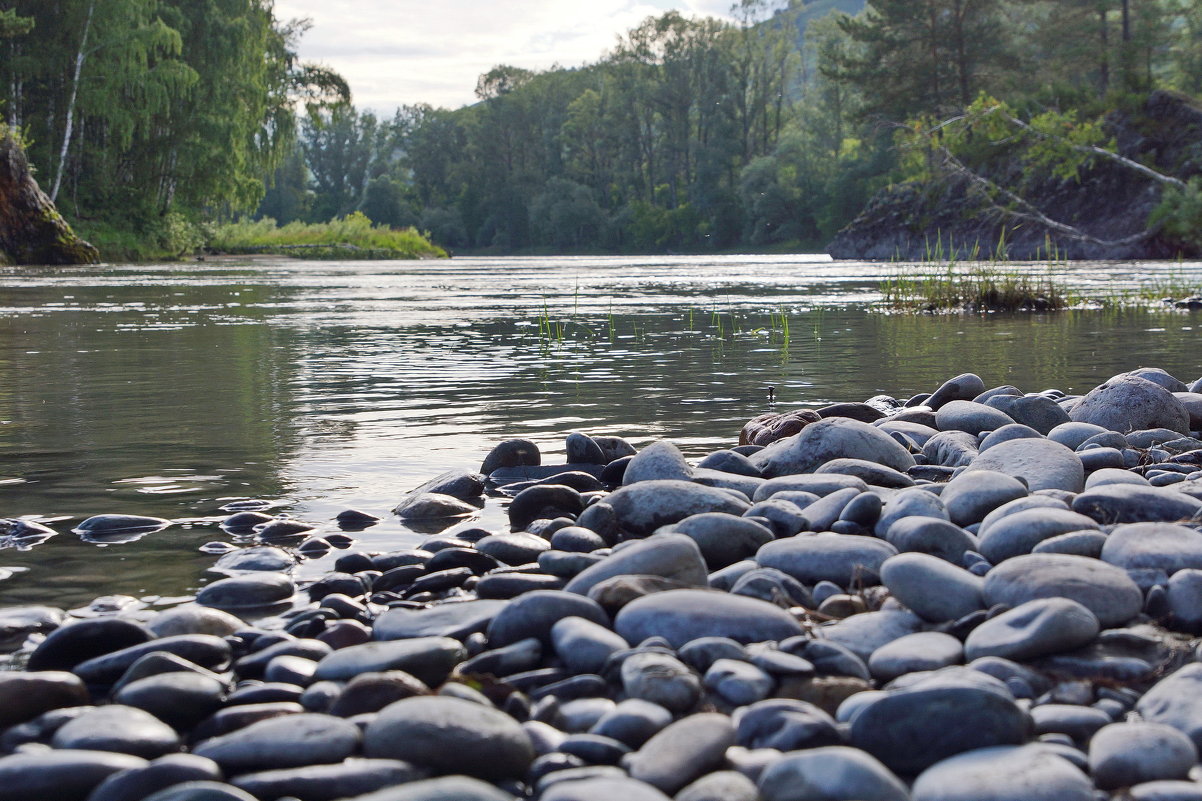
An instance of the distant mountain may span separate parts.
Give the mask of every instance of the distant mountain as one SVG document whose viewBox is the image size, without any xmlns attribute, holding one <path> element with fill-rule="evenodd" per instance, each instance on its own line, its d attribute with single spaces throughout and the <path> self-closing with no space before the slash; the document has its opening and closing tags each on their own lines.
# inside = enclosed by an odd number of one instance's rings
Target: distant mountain
<svg viewBox="0 0 1202 801">
<path fill-rule="evenodd" d="M 810 21 L 823 17 L 834 12 L 842 12 L 853 16 L 861 12 L 866 5 L 866 0 L 791 0 L 787 8 L 778 11 L 771 21 L 777 24 L 792 24 L 796 29 L 796 39 L 799 49 L 804 41 L 805 31 Z"/>
</svg>

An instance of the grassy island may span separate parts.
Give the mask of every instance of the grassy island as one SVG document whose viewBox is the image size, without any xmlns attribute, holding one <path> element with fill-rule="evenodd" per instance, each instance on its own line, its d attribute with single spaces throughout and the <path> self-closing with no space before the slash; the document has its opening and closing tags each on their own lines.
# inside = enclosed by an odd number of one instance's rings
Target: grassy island
<svg viewBox="0 0 1202 801">
<path fill-rule="evenodd" d="M 343 217 L 333 219 L 326 223 L 303 223 L 298 220 L 279 227 L 274 219 L 245 220 L 219 225 L 206 246 L 212 252 L 228 254 L 249 254 L 276 253 L 305 259 L 338 260 L 356 259 L 371 260 L 448 258 L 447 252 L 412 227 L 396 229 L 374 223 L 360 211 Z"/>
</svg>

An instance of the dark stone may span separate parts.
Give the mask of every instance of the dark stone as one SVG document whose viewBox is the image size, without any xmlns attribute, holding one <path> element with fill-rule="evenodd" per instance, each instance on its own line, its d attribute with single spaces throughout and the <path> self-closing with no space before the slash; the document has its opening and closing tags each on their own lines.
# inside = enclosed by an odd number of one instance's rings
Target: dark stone
<svg viewBox="0 0 1202 801">
<path fill-rule="evenodd" d="M 153 638 L 153 634 L 143 625 L 122 618 L 101 617 L 83 620 L 60 627 L 53 632 L 35 648 L 27 663 L 27 669 L 31 671 L 56 670 L 70 670 L 77 665 L 94 657 L 146 642 Z"/>
</svg>

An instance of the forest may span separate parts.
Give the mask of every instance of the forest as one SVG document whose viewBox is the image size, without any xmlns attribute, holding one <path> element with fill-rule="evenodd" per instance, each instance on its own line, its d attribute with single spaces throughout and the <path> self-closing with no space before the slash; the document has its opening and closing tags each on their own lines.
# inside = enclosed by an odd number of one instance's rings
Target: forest
<svg viewBox="0 0 1202 801">
<path fill-rule="evenodd" d="M 0 0 L 0 113 L 22 136 L 45 189 L 83 233 L 108 244 L 151 239 L 178 253 L 203 244 L 208 225 L 241 217 L 318 223 L 358 212 L 380 224 L 418 229 L 456 252 L 675 252 L 819 249 L 884 186 L 922 173 L 930 164 L 912 156 L 930 143 L 914 136 L 996 100 L 1018 124 L 1040 119 L 1064 140 L 1111 148 L 1100 121 L 1106 114 L 1136 107 L 1155 88 L 1195 96 L 1202 91 L 1202 3 L 1182 0 L 741 0 L 730 19 L 690 18 L 673 11 L 643 21 L 591 64 L 536 71 L 500 64 L 478 79 L 475 103 L 455 110 L 413 103 L 388 115 L 353 105 L 345 82 L 329 69 L 300 62 L 295 53 L 306 22 L 278 20 L 269 0 Z M 973 137 L 948 131 L 947 141 L 971 155 Z M 1195 181 L 1182 204 L 1202 198 Z M 1046 152 L 1033 165 L 1053 169 Z"/>
</svg>

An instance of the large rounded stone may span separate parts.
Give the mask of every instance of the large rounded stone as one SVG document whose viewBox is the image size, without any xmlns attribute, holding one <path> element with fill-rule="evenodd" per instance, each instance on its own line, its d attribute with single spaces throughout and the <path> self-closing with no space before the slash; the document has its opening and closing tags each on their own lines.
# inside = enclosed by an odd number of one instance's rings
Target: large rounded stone
<svg viewBox="0 0 1202 801">
<path fill-rule="evenodd" d="M 1170 726 L 1157 723 L 1131 722 L 1107 725 L 1098 731 L 1089 741 L 1089 766 L 1094 782 L 1100 789 L 1111 790 L 1157 780 L 1184 780 L 1198 760 L 1198 753 L 1194 744 L 1185 734 Z"/>
<path fill-rule="evenodd" d="M 692 479 L 693 471 L 676 445 L 670 442 L 660 440 L 647 445 L 630 460 L 623 475 L 622 483 L 627 485 L 646 480 L 669 479 L 686 481 Z"/>
<path fill-rule="evenodd" d="M 479 472 L 487 476 L 497 469 L 505 467 L 530 466 L 536 466 L 541 464 L 541 456 L 538 446 L 531 440 L 516 438 L 503 441 L 495 446 L 487 455 L 483 461 Z"/>
<path fill-rule="evenodd" d="M 693 640 L 707 636 L 727 637 L 745 643 L 782 640 L 803 632 L 800 624 L 786 611 L 772 604 L 752 598 L 708 590 L 673 590 L 644 596 L 626 605 L 617 615 L 615 630 L 628 642 L 637 643 L 651 636 L 663 636 L 676 649 Z"/>
<path fill-rule="evenodd" d="M 943 382 L 925 401 L 925 405 L 936 412 L 946 404 L 953 401 L 970 401 L 979 396 L 987 390 L 981 377 L 974 373 L 964 373 Z"/>
<path fill-rule="evenodd" d="M 887 609 L 853 615 L 834 624 L 822 627 L 819 631 L 820 636 L 846 648 L 866 663 L 873 652 L 893 641 L 917 632 L 923 628 L 923 620 L 908 610 Z M 811 658 L 807 648 L 806 659 Z"/>
<path fill-rule="evenodd" d="M 374 759 L 348 759 L 338 765 L 317 765 L 244 774 L 231 780 L 234 785 L 261 799 L 292 797 L 313 801 L 331 801 L 367 793 L 425 778 L 423 773 L 412 765 L 398 760 Z"/>
<path fill-rule="evenodd" d="M 11 672 L 0 672 L 0 730 L 34 718 L 53 709 L 86 705 L 89 701 L 89 695 L 82 681 L 72 673 L 61 671 Z"/>
<path fill-rule="evenodd" d="M 1143 596 L 1138 587 L 1123 570 L 1091 558 L 1060 554 L 1031 554 L 1010 559 L 997 566 L 986 575 L 983 590 L 986 602 L 990 605 L 1001 603 L 1014 607 L 1036 599 L 1062 597 L 1076 601 L 1091 611 L 1098 619 L 1103 628 L 1119 626 L 1134 618 L 1141 611 Z"/>
<path fill-rule="evenodd" d="M 883 683 L 908 674 L 923 671 L 933 671 L 945 667 L 962 663 L 964 659 L 964 648 L 960 641 L 951 635 L 935 631 L 927 631 L 903 636 L 875 650 L 871 655 L 868 662 L 869 668 L 874 678 Z"/>
<path fill-rule="evenodd" d="M 911 801 L 1095 801 L 1095 791 L 1089 780 L 1079 769 L 1046 746 L 1028 745 L 1017 747 L 1000 747 L 983 749 L 959 755 L 943 761 L 923 772 L 913 784 Z"/>
<path fill-rule="evenodd" d="M 494 618 L 487 630 L 488 644 L 493 648 L 503 647 L 530 638 L 536 638 L 545 645 L 551 645 L 551 629 L 559 620 L 569 617 L 578 617 L 603 626 L 608 626 L 610 621 L 607 614 L 595 601 L 577 594 L 556 590 L 536 590 L 522 595 L 510 602 L 508 606 Z"/>
<path fill-rule="evenodd" d="M 369 757 L 401 760 L 436 773 L 459 773 L 490 780 L 524 777 L 535 756 L 534 749 L 527 732 L 512 718 L 498 710 L 455 698 L 430 696 L 410 698 L 395 702 L 384 709 L 368 724 L 364 736 L 364 752 Z"/>
<path fill-rule="evenodd" d="M 1202 512 L 1202 501 L 1171 488 L 1164 488 L 1123 483 L 1097 486 L 1079 494 L 1072 502 L 1072 510 L 1104 524 L 1150 522 L 1172 522 L 1189 519 Z"/>
<path fill-rule="evenodd" d="M 978 437 L 982 432 L 994 430 L 1014 423 L 1015 420 L 1003 412 L 984 404 L 961 400 L 949 402 L 936 411 L 936 425 L 940 431 L 956 430 L 963 431 Z"/>
<path fill-rule="evenodd" d="M 882 582 L 896 599 L 924 619 L 933 622 L 955 620 L 983 608 L 982 579 L 974 574 L 935 556 L 918 553 L 904 553 L 889 558 L 882 564 L 880 572 Z"/>
<path fill-rule="evenodd" d="M 687 518 L 673 525 L 672 530 L 690 537 L 698 546 L 709 570 L 717 570 L 753 556 L 760 546 L 774 539 L 773 532 L 764 525 L 745 518 L 723 513 L 705 513 Z"/>
<path fill-rule="evenodd" d="M 967 551 L 974 551 L 978 549 L 977 539 L 960 527 L 948 521 L 937 518 L 918 516 L 908 516 L 897 520 L 891 525 L 886 533 L 886 540 L 900 552 L 916 552 L 929 554 L 958 565 L 962 563 L 964 555 Z"/>
<path fill-rule="evenodd" d="M 457 603 L 444 604 L 418 609 L 395 608 L 384 612 L 375 619 L 372 629 L 373 637 L 378 640 L 393 640 L 432 636 L 437 637 L 451 637 L 462 640 L 473 633 L 484 631 L 493 618 L 509 603 L 501 600 L 477 600 Z"/>
<path fill-rule="evenodd" d="M 93 789 L 108 777 L 121 771 L 143 768 L 148 764 L 146 760 L 135 756 L 98 751 L 57 749 L 16 754 L 0 758 L 0 801 L 32 801 L 36 799 L 59 801 L 83 801 Z"/>
<path fill-rule="evenodd" d="M 1128 570 L 1160 569 L 1171 575 L 1182 569 L 1202 569 L 1202 533 L 1183 525 L 1168 523 L 1137 523 L 1116 526 L 1107 538 L 1101 554 L 1101 560 Z"/>
<path fill-rule="evenodd" d="M 900 519 L 913 516 L 950 520 L 947 510 L 939 496 L 925 489 L 915 488 L 900 491 L 888 499 L 874 528 L 876 536 L 884 538 L 892 525 Z"/>
<path fill-rule="evenodd" d="M 296 591 L 295 583 L 285 574 L 252 574 L 219 580 L 203 588 L 197 595 L 196 602 L 201 605 L 221 609 L 238 609 L 270 606 L 288 601 Z"/>
<path fill-rule="evenodd" d="M 824 419 L 807 426 L 798 434 L 774 443 L 749 457 L 766 478 L 802 473 L 810 473 L 825 463 L 840 458 L 860 459 L 884 465 L 903 473 L 915 464 L 913 457 L 906 449 L 886 433 L 870 425 L 847 418 L 836 417 Z"/>
<path fill-rule="evenodd" d="M 1031 553 L 1034 547 L 1043 541 L 1059 535 L 1077 531 L 1097 529 L 1097 524 L 1093 519 L 1066 509 L 1040 508 L 1017 512 L 1005 516 L 980 529 L 980 553 L 994 565 L 1014 557 Z"/>
<path fill-rule="evenodd" d="M 624 801 L 670 801 L 670 797 L 648 784 L 631 778 L 620 778 L 620 771 L 617 776 L 582 777 L 578 779 L 556 781 L 541 794 L 540 801 L 613 801 L 617 799 Z"/>
<path fill-rule="evenodd" d="M 829 746 L 800 751 L 789 752 L 772 761 L 761 774 L 758 785 L 764 801 L 831 801 L 835 799 L 855 799 L 859 801 L 908 801 L 909 796 L 902 782 L 876 759 L 863 751 L 845 746 Z"/>
<path fill-rule="evenodd" d="M 948 512 L 951 522 L 962 527 L 981 522 L 988 513 L 1008 502 L 1028 495 L 1027 487 L 1013 477 L 1002 473 L 973 469 L 960 474 L 949 482 L 940 494 L 940 498 Z"/>
<path fill-rule="evenodd" d="M 727 749 L 734 744 L 735 737 L 733 725 L 726 715 L 711 713 L 702 713 L 686 717 L 664 728 L 625 761 L 625 765 L 631 777 L 649 784 L 667 793 L 675 793 L 691 781 L 721 766 Z"/>
<path fill-rule="evenodd" d="M 55 748 L 114 752 L 149 758 L 154 758 L 178 749 L 180 740 L 172 728 L 145 711 L 132 707 L 115 704 L 90 709 L 61 726 L 55 733 L 52 742 Z"/>
<path fill-rule="evenodd" d="M 144 767 L 125 770 L 111 775 L 97 787 L 89 797 L 89 801 L 141 801 L 158 791 L 181 783 L 201 781 L 220 781 L 222 774 L 220 767 L 211 760 L 189 754 L 177 753 L 158 758 Z"/>
<path fill-rule="evenodd" d="M 1170 391 L 1146 379 L 1128 373 L 1116 377 L 1089 392 L 1069 412 L 1072 421 L 1089 423 L 1122 433 L 1144 429 L 1165 428 L 1185 435 L 1189 434 L 1189 414 L 1183 404 L 1174 397 Z"/>
<path fill-rule="evenodd" d="M 413 675 L 429 686 L 436 687 L 442 684 L 455 666 L 465 658 L 467 653 L 462 643 L 454 639 L 442 637 L 423 637 L 401 640 L 367 643 L 339 649 L 322 658 L 318 663 L 314 675 L 315 680 L 348 681 L 363 673 L 400 670 Z"/>
<path fill-rule="evenodd" d="M 888 543 L 874 538 L 843 535 L 828 532 L 810 535 L 801 535 L 768 543 L 756 553 L 756 561 L 762 566 L 776 568 L 806 584 L 814 584 L 825 579 L 846 588 L 856 581 L 868 584 L 879 583 L 879 570 L 886 559 L 897 554 L 897 549 Z"/>
<path fill-rule="evenodd" d="M 986 621 L 972 631 L 965 642 L 965 653 L 968 660 L 991 656 L 1021 661 L 1053 653 L 1067 651 L 1090 643 L 1100 630 L 1098 619 L 1091 611 L 1079 603 L 1065 598 L 1046 598 L 1027 602 Z"/>
<path fill-rule="evenodd" d="M 34 650 L 27 661 L 27 670 L 35 671 L 69 670 L 87 660 L 151 640 L 154 635 L 145 626 L 122 618 L 100 617 L 83 620 L 56 628 Z"/>
<path fill-rule="evenodd" d="M 1202 663 L 1191 663 L 1178 670 L 1152 687 L 1137 703 L 1136 710 L 1145 721 L 1168 725 L 1188 736 L 1202 752 Z"/>
<path fill-rule="evenodd" d="M 687 585 L 706 586 L 708 577 L 707 567 L 701 551 L 696 542 L 686 534 L 670 533 L 661 533 L 638 542 L 634 542 L 617 549 L 609 556 L 576 575 L 565 587 L 566 592 L 586 595 L 592 587 L 603 581 L 617 576 L 632 575 L 650 575 L 661 576 Z"/>
<path fill-rule="evenodd" d="M 971 469 L 996 471 L 1023 480 L 1031 490 L 1054 489 L 1079 492 L 1084 488 L 1084 468 L 1079 458 L 1073 451 L 1051 440 L 1023 438 L 1002 442 L 977 455 L 971 462 Z"/>
<path fill-rule="evenodd" d="M 325 714 L 303 713 L 258 721 L 229 733 L 203 741 L 193 749 L 193 753 L 216 761 L 229 774 L 258 770 L 300 767 L 308 765 L 338 763 L 355 753 L 361 741 L 359 727 L 343 719 Z"/>
<path fill-rule="evenodd" d="M 206 668 L 219 668 L 229 661 L 231 650 L 229 643 L 221 638 L 208 635 L 180 635 L 165 637 L 93 658 L 74 667 L 73 671 L 87 684 L 113 684 L 138 660 L 151 653 L 163 653 L 175 655 Z"/>
<path fill-rule="evenodd" d="M 980 687 L 935 685 L 910 688 L 894 691 L 867 702 L 851 720 L 850 743 L 876 757 L 893 770 L 903 774 L 915 774 L 948 757 L 971 750 L 1001 745 L 1017 745 L 1027 740 L 1031 725 L 1027 714 L 1001 692 Z"/>
<path fill-rule="evenodd" d="M 606 504 L 614 509 L 619 527 L 637 536 L 646 536 L 662 526 L 674 523 L 693 515 L 709 512 L 721 512 L 740 516 L 750 508 L 749 503 L 724 490 L 679 480 L 646 480 L 630 485 L 621 487 L 606 498 Z"/>
</svg>

